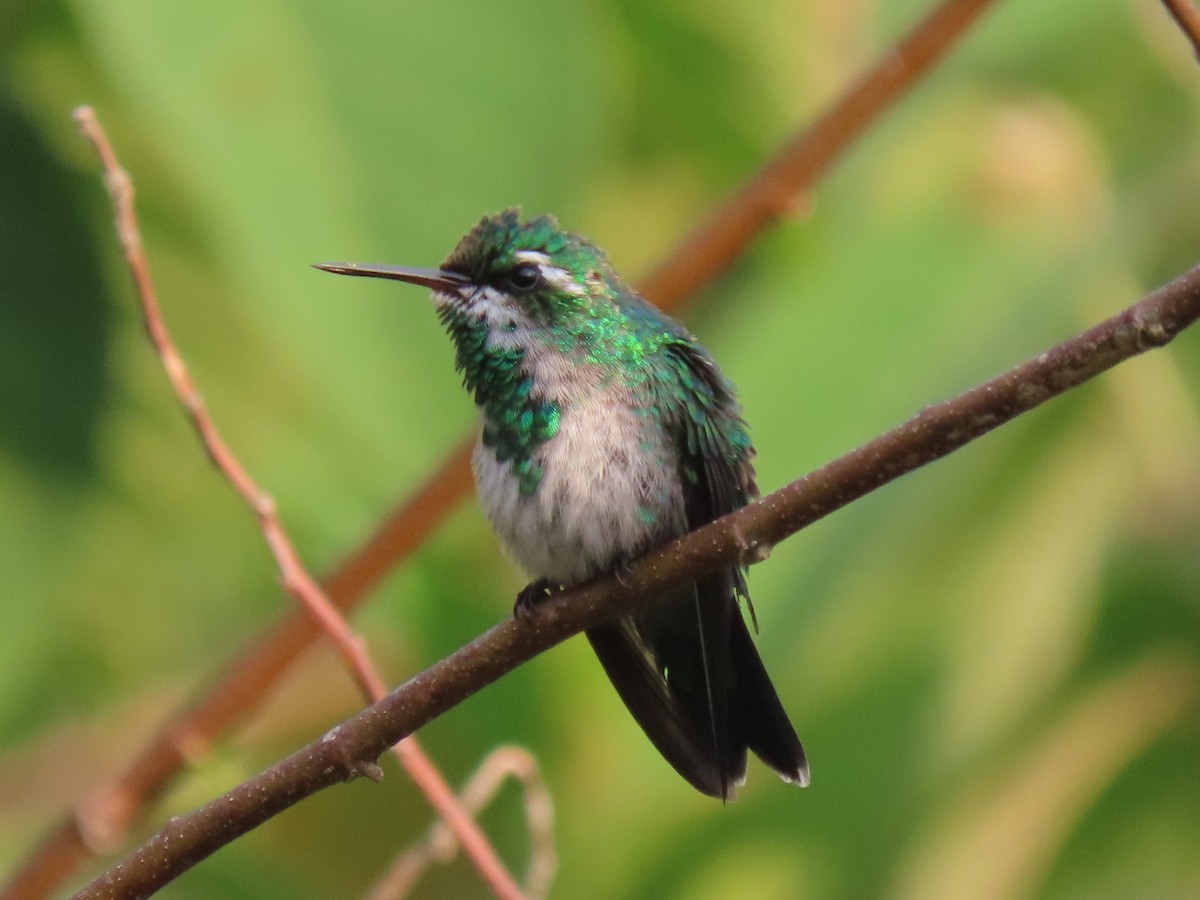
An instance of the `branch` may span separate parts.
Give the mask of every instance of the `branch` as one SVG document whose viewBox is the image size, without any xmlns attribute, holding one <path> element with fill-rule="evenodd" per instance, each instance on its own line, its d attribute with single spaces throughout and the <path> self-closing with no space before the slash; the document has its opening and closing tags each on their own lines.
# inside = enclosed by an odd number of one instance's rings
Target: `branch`
<svg viewBox="0 0 1200 900">
<path fill-rule="evenodd" d="M 940 61 L 988 7 L 993 0 L 950 0 L 937 7 L 854 84 L 813 125 L 797 134 L 756 176 L 713 213 L 639 286 L 643 295 L 664 309 L 672 309 L 680 300 L 724 272 L 766 228 L 799 207 L 802 196 L 869 126 L 876 123 L 914 84 Z"/>
<path fill-rule="evenodd" d="M 279 570 L 282 586 L 331 640 L 369 703 L 384 698 L 388 690 L 361 638 L 357 636 L 308 572 L 278 516 L 275 500 L 259 487 L 220 434 L 166 326 L 142 245 L 134 201 L 135 193 L 132 180 L 121 165 L 92 108 L 80 107 L 72 114 L 80 130 L 92 144 L 101 162 L 122 249 L 138 294 L 144 325 L 179 401 L 188 416 L 213 464 L 254 513 Z M 477 870 L 498 897 L 519 900 L 524 896 L 469 812 L 463 808 L 435 765 L 422 750 L 415 737 L 410 737 L 393 747 L 396 757 L 471 858 Z"/>
<path fill-rule="evenodd" d="M 799 133 L 745 188 L 727 201 L 694 236 L 676 248 L 641 288 L 666 310 L 679 307 L 686 293 L 714 277 L 791 206 L 785 199 L 801 196 L 896 99 L 947 54 L 990 0 L 945 0 L 908 35 L 880 57 L 881 61 L 810 128 Z M 0 893 L 4 900 L 42 898 L 65 880 L 86 858 L 111 850 L 119 843 L 137 811 L 160 795 L 188 761 L 190 748 L 205 747 L 242 720 L 280 680 L 288 666 L 321 635 L 308 616 L 296 610 L 258 637 L 193 704 L 177 711 L 121 776 L 94 789 L 34 850 Z M 330 600 L 343 612 L 354 608 L 396 564 L 408 556 L 470 490 L 469 441 L 457 446 L 417 492 L 394 510 L 360 548 L 353 552 L 323 583 Z M 723 249 L 709 260 L 697 255 L 716 245 Z"/>
<path fill-rule="evenodd" d="M 1200 61 L 1200 12 L 1191 0 L 1163 0 L 1163 4 L 1191 44 L 1196 57 Z"/>
<path fill-rule="evenodd" d="M 526 821 L 529 825 L 532 849 L 524 888 L 530 898 L 547 897 L 557 866 L 557 854 L 554 841 L 552 798 L 541 777 L 535 757 L 522 747 L 506 746 L 491 752 L 464 786 L 461 796 L 464 807 L 473 815 L 489 804 L 508 778 L 514 778 L 522 787 Z M 454 843 L 444 824 L 435 822 L 425 837 L 400 855 L 366 896 L 366 900 L 396 900 L 407 895 L 430 864 L 453 856 Z"/>
<path fill-rule="evenodd" d="M 550 597 L 531 620 L 509 618 L 304 748 L 198 810 L 176 818 L 134 854 L 76 896 L 81 899 L 145 897 L 221 847 L 309 795 L 359 774 L 392 745 L 527 660 L 582 630 L 627 612 L 679 585 L 715 570 L 762 559 L 762 552 L 806 526 L 904 474 L 941 457 L 1127 359 L 1166 344 L 1200 316 L 1200 270 L 1200 265 L 1110 319 L 952 400 L 929 406 L 904 424 L 756 502 L 641 557 L 618 579 L 611 577 Z"/>
</svg>

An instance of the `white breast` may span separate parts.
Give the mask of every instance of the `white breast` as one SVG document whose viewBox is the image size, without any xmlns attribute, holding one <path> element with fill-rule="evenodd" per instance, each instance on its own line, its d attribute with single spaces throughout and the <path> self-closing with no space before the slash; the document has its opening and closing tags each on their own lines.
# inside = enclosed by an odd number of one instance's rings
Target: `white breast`
<svg viewBox="0 0 1200 900">
<path fill-rule="evenodd" d="M 626 391 L 599 385 L 563 408 L 558 434 L 534 453 L 545 474 L 534 496 L 522 496 L 508 462 L 497 461 L 491 449 L 478 444 L 473 455 L 473 471 L 482 507 L 505 547 L 530 576 L 564 584 L 579 583 L 626 561 L 664 538 L 684 531 L 681 490 L 674 465 L 663 465 L 661 460 L 673 458 L 663 430 L 647 422 L 648 413 L 631 405 Z"/>
</svg>

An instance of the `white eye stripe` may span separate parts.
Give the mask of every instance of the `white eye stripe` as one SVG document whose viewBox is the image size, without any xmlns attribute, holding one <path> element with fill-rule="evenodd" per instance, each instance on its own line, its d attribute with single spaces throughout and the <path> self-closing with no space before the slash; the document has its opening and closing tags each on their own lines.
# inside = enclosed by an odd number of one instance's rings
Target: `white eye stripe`
<svg viewBox="0 0 1200 900">
<path fill-rule="evenodd" d="M 565 292 L 578 296 L 584 293 L 585 289 L 577 283 L 571 274 L 563 268 L 551 264 L 550 257 L 544 252 L 533 250 L 517 251 L 513 258 L 520 264 L 533 265 L 537 267 L 544 281 Z"/>
<path fill-rule="evenodd" d="M 585 293 L 585 288 L 576 282 L 572 275 L 566 269 L 547 264 L 538 266 L 543 280 L 558 289 L 579 297 Z"/>
</svg>

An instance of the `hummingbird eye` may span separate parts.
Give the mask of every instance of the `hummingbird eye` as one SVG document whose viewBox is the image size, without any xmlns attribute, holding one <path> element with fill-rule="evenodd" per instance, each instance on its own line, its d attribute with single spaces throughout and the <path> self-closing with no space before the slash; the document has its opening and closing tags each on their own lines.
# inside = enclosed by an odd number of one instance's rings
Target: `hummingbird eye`
<svg viewBox="0 0 1200 900">
<path fill-rule="evenodd" d="M 517 291 L 523 292 L 530 291 L 538 285 L 541 279 L 541 271 L 539 267 L 531 264 L 523 264 L 515 268 L 508 273 L 507 280 L 510 287 Z"/>
</svg>

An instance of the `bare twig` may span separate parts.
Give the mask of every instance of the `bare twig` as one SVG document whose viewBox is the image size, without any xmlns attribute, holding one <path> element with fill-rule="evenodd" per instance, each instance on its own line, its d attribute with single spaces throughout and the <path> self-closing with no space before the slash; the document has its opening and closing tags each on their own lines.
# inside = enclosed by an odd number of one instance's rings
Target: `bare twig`
<svg viewBox="0 0 1200 900">
<path fill-rule="evenodd" d="M 547 897 L 557 866 L 557 859 L 553 831 L 553 806 L 550 794 L 541 778 L 535 758 L 522 747 L 501 747 L 488 755 L 461 792 L 461 802 L 473 816 L 489 804 L 508 777 L 514 778 L 522 784 L 525 813 L 531 836 L 531 856 L 525 880 L 525 890 L 531 898 Z M 442 823 L 435 823 L 425 838 L 401 854 L 368 894 L 365 900 L 397 900 L 407 895 L 429 865 L 454 854 L 453 838 Z"/>
<path fill-rule="evenodd" d="M 226 844 L 312 793 L 353 777 L 391 745 L 540 652 L 581 631 L 710 571 L 763 558 L 756 549 L 769 547 L 837 509 L 908 472 L 941 457 L 1127 359 L 1166 344 L 1200 316 L 1200 269 L 1199 265 L 1117 315 L 956 398 L 926 408 L 908 422 L 756 502 L 643 556 L 618 578 L 607 578 L 549 598 L 531 622 L 511 617 L 303 749 L 202 808 L 172 820 L 143 847 L 78 895 L 79 899 L 144 897 Z"/>
<path fill-rule="evenodd" d="M 13 874 L 0 892 L 1 900 L 37 900 L 47 896 L 89 857 L 115 852 L 136 812 L 159 796 L 198 750 L 202 752 L 214 738 L 242 720 L 282 677 L 287 667 L 322 634 L 314 620 L 300 610 L 285 616 L 244 651 L 194 704 L 178 710 L 121 775 L 89 792 Z M 344 563 L 327 583 L 327 594 L 338 608 L 347 609 L 385 575 L 387 555 L 378 548 L 386 543 L 401 558 L 409 553 L 450 509 L 466 488 L 457 484 L 451 474 L 461 470 L 469 483 L 468 449 L 446 458 L 422 488 L 383 522 L 374 536 Z"/>
<path fill-rule="evenodd" d="M 88 857 L 112 850 L 137 812 L 161 793 L 187 761 L 186 747 L 207 745 L 242 720 L 280 679 L 290 663 L 319 637 L 320 631 L 307 615 L 294 611 L 266 631 L 211 684 L 198 701 L 177 711 L 120 776 L 98 787 L 38 845 L 0 892 L 2 900 L 33 900 L 46 896 Z M 933 64 L 946 55 L 985 4 L 980 0 L 945 0 L 907 36 L 886 54 L 868 77 L 880 80 L 873 92 L 864 90 L 864 81 L 851 88 L 813 128 L 803 130 L 770 165 L 775 173 L 771 193 L 779 198 L 800 196 L 848 149 L 849 140 L 863 134 L 918 76 L 928 74 Z M 470 489 L 469 440 L 452 451 L 418 491 L 393 511 L 324 583 L 329 598 L 341 611 L 352 609 L 443 520 Z M 675 248 L 663 265 L 641 287 L 667 310 L 679 307 L 686 293 L 721 272 L 697 256 L 709 242 L 721 245 L 725 265 L 778 218 L 787 203 L 748 203 L 749 185 L 763 180 L 759 174 L 717 211 L 699 234 Z M 729 239 L 720 239 L 720 222 L 728 215 Z M 915 46 L 921 53 L 901 51 Z"/>
<path fill-rule="evenodd" d="M 1196 57 L 1200 61 L 1200 11 L 1191 0 L 1161 0 L 1167 10 L 1191 43 Z"/>
<path fill-rule="evenodd" d="M 332 641 L 369 702 L 379 701 L 388 691 L 361 638 L 356 635 L 305 568 L 278 515 L 274 499 L 259 487 L 221 436 L 165 324 L 140 238 L 132 180 L 122 166 L 91 107 L 80 107 L 73 115 L 83 135 L 91 142 L 100 159 L 111 198 L 121 247 L 136 287 L 145 326 L 178 399 L 188 415 L 210 459 L 256 515 L 261 530 L 277 564 L 282 585 Z M 461 806 L 436 767 L 412 736 L 393 747 L 396 757 L 467 852 L 483 878 L 500 898 L 522 898 L 523 894 L 468 811 Z M 381 778 L 377 766 L 364 769 L 359 773 Z"/>
</svg>

